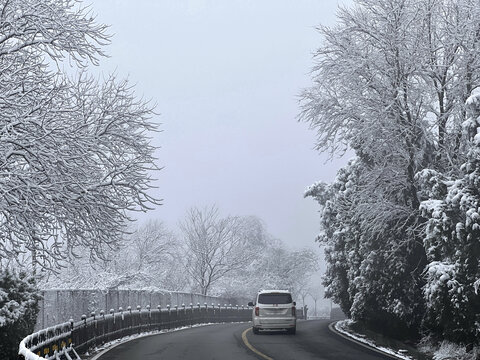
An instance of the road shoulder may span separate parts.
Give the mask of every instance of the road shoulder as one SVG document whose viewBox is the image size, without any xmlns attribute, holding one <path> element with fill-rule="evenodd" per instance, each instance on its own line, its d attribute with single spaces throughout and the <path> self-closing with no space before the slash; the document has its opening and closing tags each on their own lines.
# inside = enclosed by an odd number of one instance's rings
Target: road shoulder
<svg viewBox="0 0 480 360">
<path fill-rule="evenodd" d="M 409 360 L 414 360 L 415 358 L 410 355 L 404 350 L 399 351 L 383 346 L 377 345 L 374 340 L 367 338 L 363 335 L 354 332 L 348 325 L 351 320 L 341 320 L 330 323 L 328 327 L 331 332 L 343 338 L 356 344 L 378 353 L 388 357 L 392 359 Z"/>
</svg>

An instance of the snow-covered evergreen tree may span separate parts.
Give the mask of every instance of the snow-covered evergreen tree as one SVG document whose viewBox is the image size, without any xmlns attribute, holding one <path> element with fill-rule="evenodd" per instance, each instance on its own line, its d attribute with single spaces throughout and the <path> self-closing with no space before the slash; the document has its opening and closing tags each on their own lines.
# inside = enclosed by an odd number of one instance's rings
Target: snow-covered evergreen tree
<svg viewBox="0 0 480 360">
<path fill-rule="evenodd" d="M 437 184 L 442 183 L 444 191 L 432 191 L 433 197 L 421 203 L 424 214 L 428 219 L 426 235 L 424 242 L 429 262 L 426 268 L 427 283 L 423 289 L 427 305 L 426 326 L 434 331 L 439 338 L 446 339 L 459 343 L 479 343 L 480 327 L 480 293 L 479 289 L 480 269 L 480 94 L 470 96 L 467 102 L 469 116 L 465 122 L 464 127 L 469 142 L 467 158 L 462 167 L 463 174 L 460 178 L 453 180 L 437 179 L 431 183 L 438 189 Z"/>
<path fill-rule="evenodd" d="M 346 167 L 340 170 L 334 183 L 330 185 L 320 182 L 309 187 L 303 195 L 313 197 L 322 206 L 321 219 L 322 233 L 318 236 L 317 240 L 324 248 L 327 267 L 323 282 L 326 296 L 331 298 L 335 303 L 339 304 L 345 314 L 351 317 L 351 308 L 355 294 L 352 290 L 351 285 L 358 267 L 352 264 L 358 253 L 358 242 L 359 230 L 355 220 L 349 216 L 351 213 L 352 201 L 351 197 L 355 188 L 356 173 L 359 169 L 355 161 L 351 161 Z"/>
<path fill-rule="evenodd" d="M 420 277 L 422 269 L 415 269 L 420 259 L 414 258 L 417 253 L 409 248 L 407 237 L 402 238 L 403 234 L 395 233 L 395 227 L 390 227 L 388 223 L 383 224 L 383 228 L 377 228 L 375 233 L 371 233 L 371 214 L 359 210 L 364 209 L 365 203 L 359 203 L 362 201 L 361 193 L 364 165 L 358 158 L 339 171 L 335 182 L 330 186 L 320 183 L 308 188 L 305 195 L 314 197 L 322 205 L 321 224 L 323 231 L 318 240 L 325 248 L 327 268 L 324 280 L 326 295 L 339 304 L 346 314 L 384 332 L 397 336 L 409 335 L 416 332 L 421 321 L 423 312 L 421 287 L 416 283 Z M 397 243 L 405 239 L 405 244 Z"/>
<path fill-rule="evenodd" d="M 18 358 L 18 347 L 21 340 L 26 336 L 33 332 L 38 311 L 38 301 L 40 298 L 39 293 L 33 278 L 28 276 L 24 273 L 19 273 L 6 269 L 0 269 L 0 353 L 4 359 L 13 360 Z"/>
</svg>

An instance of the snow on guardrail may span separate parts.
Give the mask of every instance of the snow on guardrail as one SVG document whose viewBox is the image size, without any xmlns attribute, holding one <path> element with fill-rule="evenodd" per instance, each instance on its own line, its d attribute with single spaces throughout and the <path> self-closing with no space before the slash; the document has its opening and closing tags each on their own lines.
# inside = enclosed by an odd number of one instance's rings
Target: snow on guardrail
<svg viewBox="0 0 480 360">
<path fill-rule="evenodd" d="M 202 307 L 198 302 L 197 305 L 190 304 L 163 308 L 159 305 L 156 309 L 151 309 L 149 305 L 143 309 L 138 305 L 136 311 L 129 306 L 125 312 L 121 307 L 116 313 L 112 308 L 107 315 L 103 311 L 98 314 L 92 313 L 90 317 L 83 315 L 82 320 L 75 323 L 72 321 L 44 329 L 25 337 L 19 345 L 19 360 L 44 360 L 59 359 L 63 355 L 67 360 L 80 359 L 79 354 L 83 354 L 93 347 L 123 337 L 148 331 L 170 329 L 204 323 L 237 322 L 251 320 L 251 309 L 242 305 L 238 306 L 214 304 L 208 306 L 206 302 Z"/>
</svg>

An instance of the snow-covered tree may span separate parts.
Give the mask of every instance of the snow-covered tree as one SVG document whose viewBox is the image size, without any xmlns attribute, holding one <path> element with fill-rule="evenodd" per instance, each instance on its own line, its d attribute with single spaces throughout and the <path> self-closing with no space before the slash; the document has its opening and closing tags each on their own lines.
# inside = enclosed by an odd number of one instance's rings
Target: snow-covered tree
<svg viewBox="0 0 480 360">
<path fill-rule="evenodd" d="M 463 125 L 469 141 L 469 149 L 466 161 L 462 167 L 464 173 L 459 179 L 449 180 L 431 176 L 435 181 L 429 181 L 433 188 L 439 188 L 437 184 L 443 184 L 442 191 L 431 191 L 436 196 L 422 202 L 422 209 L 428 221 L 425 239 L 425 245 L 429 262 L 426 268 L 427 283 L 423 289 L 427 306 L 426 326 L 433 329 L 438 338 L 466 344 L 479 342 L 480 326 L 480 213 L 480 94 L 470 96 L 467 102 L 469 116 Z"/>
<path fill-rule="evenodd" d="M 311 286 L 309 290 L 309 294 L 314 302 L 314 316 L 318 316 L 318 312 L 317 305 L 318 301 L 322 299 L 324 295 L 324 293 L 323 288 L 322 288 L 318 286 Z"/>
<path fill-rule="evenodd" d="M 241 269 L 249 264 L 255 256 L 255 245 L 261 239 L 255 229 L 255 218 L 233 216 L 221 217 L 216 206 L 203 209 L 193 208 L 188 211 L 184 220 L 179 224 L 183 237 L 185 252 L 186 269 L 194 285 L 194 290 L 206 295 L 213 285 L 228 274 Z"/>
<path fill-rule="evenodd" d="M 33 332 L 36 321 L 37 314 L 39 310 L 38 306 L 39 294 L 33 278 L 28 276 L 24 273 L 19 274 L 8 269 L 0 268 L 0 352 L 3 359 L 13 360 L 18 358 L 18 345 L 24 337 Z"/>
<path fill-rule="evenodd" d="M 249 296 L 252 300 L 258 291 L 264 289 L 283 289 L 290 290 L 296 300 L 301 296 L 301 292 L 305 292 L 308 286 L 312 284 L 312 277 L 318 269 L 319 258 L 317 253 L 310 249 L 288 249 L 282 241 L 270 239 L 256 254 L 249 266 L 231 274 L 222 282 L 227 290 L 237 296 Z"/>
<path fill-rule="evenodd" d="M 111 76 L 101 81 L 93 80 L 87 73 L 88 64 L 97 64 L 109 39 L 104 25 L 97 24 L 90 11 L 74 0 L 1 0 L 0 5 L 0 172 L 0 257 L 17 258 L 25 253 L 31 254 L 32 264 L 47 268 L 56 267 L 56 261 L 65 257 L 65 251 L 74 252 L 77 246 L 88 247 L 94 256 L 101 256 L 103 251 L 119 239 L 129 218 L 129 211 L 146 210 L 156 201 L 147 194 L 151 186 L 150 171 L 156 168 L 154 161 L 154 148 L 149 144 L 148 131 L 157 128 L 150 121 L 153 109 L 142 100 L 136 99 L 132 86 Z M 59 69 L 69 64 L 80 74 L 69 77 Z"/>
<path fill-rule="evenodd" d="M 89 249 L 83 249 L 82 256 L 72 258 L 64 269 L 60 270 L 59 274 L 52 274 L 41 282 L 41 286 L 45 288 L 56 288 L 60 287 L 69 289 L 74 288 L 113 289 L 163 289 L 175 291 L 186 290 L 189 284 L 188 278 L 184 270 L 184 261 L 181 246 L 172 232 L 158 219 L 130 229 L 129 234 L 124 236 L 116 248 L 108 251 L 105 255 L 105 259 L 91 259 L 88 255 Z"/>
<path fill-rule="evenodd" d="M 322 206 L 321 221 L 322 233 L 318 236 L 317 241 L 324 246 L 325 257 L 327 262 L 327 267 L 323 282 L 325 289 L 325 295 L 330 298 L 341 307 L 345 314 L 350 316 L 354 293 L 352 293 L 351 284 L 356 275 L 359 265 L 358 247 L 360 236 L 360 229 L 357 222 L 350 216 L 355 203 L 352 198 L 356 188 L 355 183 L 358 178 L 358 172 L 362 169 L 357 165 L 358 161 L 351 161 L 347 166 L 339 171 L 336 181 L 331 185 L 320 182 L 309 187 L 303 195 L 314 198 Z"/>
<path fill-rule="evenodd" d="M 180 240 L 159 220 L 150 221 L 137 228 L 131 235 L 127 236 L 117 254 L 111 259 L 113 264 L 107 264 L 109 270 L 117 274 L 122 274 L 117 279 L 116 287 L 143 288 L 148 286 L 175 291 L 179 291 L 186 290 L 190 283 L 187 275 L 184 270 L 184 266 L 185 260 L 183 256 L 183 251 Z"/>
<path fill-rule="evenodd" d="M 419 207 L 432 190 L 441 191 L 446 186 L 438 181 L 435 189 L 429 188 L 429 182 L 461 174 L 468 144 L 462 135 L 461 126 L 465 119 L 465 101 L 471 90 L 479 85 L 480 61 L 478 49 L 480 14 L 478 3 L 472 0 L 379 0 L 357 0 L 352 8 L 341 8 L 338 13 L 338 24 L 332 28 L 320 27 L 325 42 L 315 55 L 314 86 L 303 92 L 301 120 L 308 122 L 317 133 L 317 148 L 334 154 L 349 148 L 355 151 L 356 159 L 340 172 L 334 185 L 316 184 L 306 192 L 323 205 L 322 216 L 323 234 L 318 238 L 324 244 L 328 266 L 325 278 L 326 294 L 340 304 L 345 312 L 358 320 L 396 335 L 416 333 L 423 317 L 425 302 L 422 291 L 425 280 L 424 272 L 429 249 L 424 247 L 426 217 Z"/>
</svg>

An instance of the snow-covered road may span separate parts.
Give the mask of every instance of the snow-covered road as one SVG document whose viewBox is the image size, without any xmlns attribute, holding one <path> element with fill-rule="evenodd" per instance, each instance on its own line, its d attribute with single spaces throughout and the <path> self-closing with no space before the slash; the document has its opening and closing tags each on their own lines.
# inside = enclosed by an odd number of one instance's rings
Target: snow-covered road
<svg viewBox="0 0 480 360">
<path fill-rule="evenodd" d="M 245 359 L 284 359 L 307 360 L 313 359 L 330 360 L 370 360 L 389 359 L 352 343 L 333 334 L 328 330 L 329 320 L 316 320 L 314 321 L 299 321 L 297 327 L 297 335 L 293 336 L 277 332 L 257 335 L 253 335 L 251 331 L 246 331 L 251 326 L 247 323 L 221 324 L 194 328 L 136 339 L 119 345 L 101 356 L 98 360 L 131 360 L 140 359 L 144 360 L 163 359 L 181 359 L 185 360 L 220 359 L 240 360 Z"/>
</svg>

